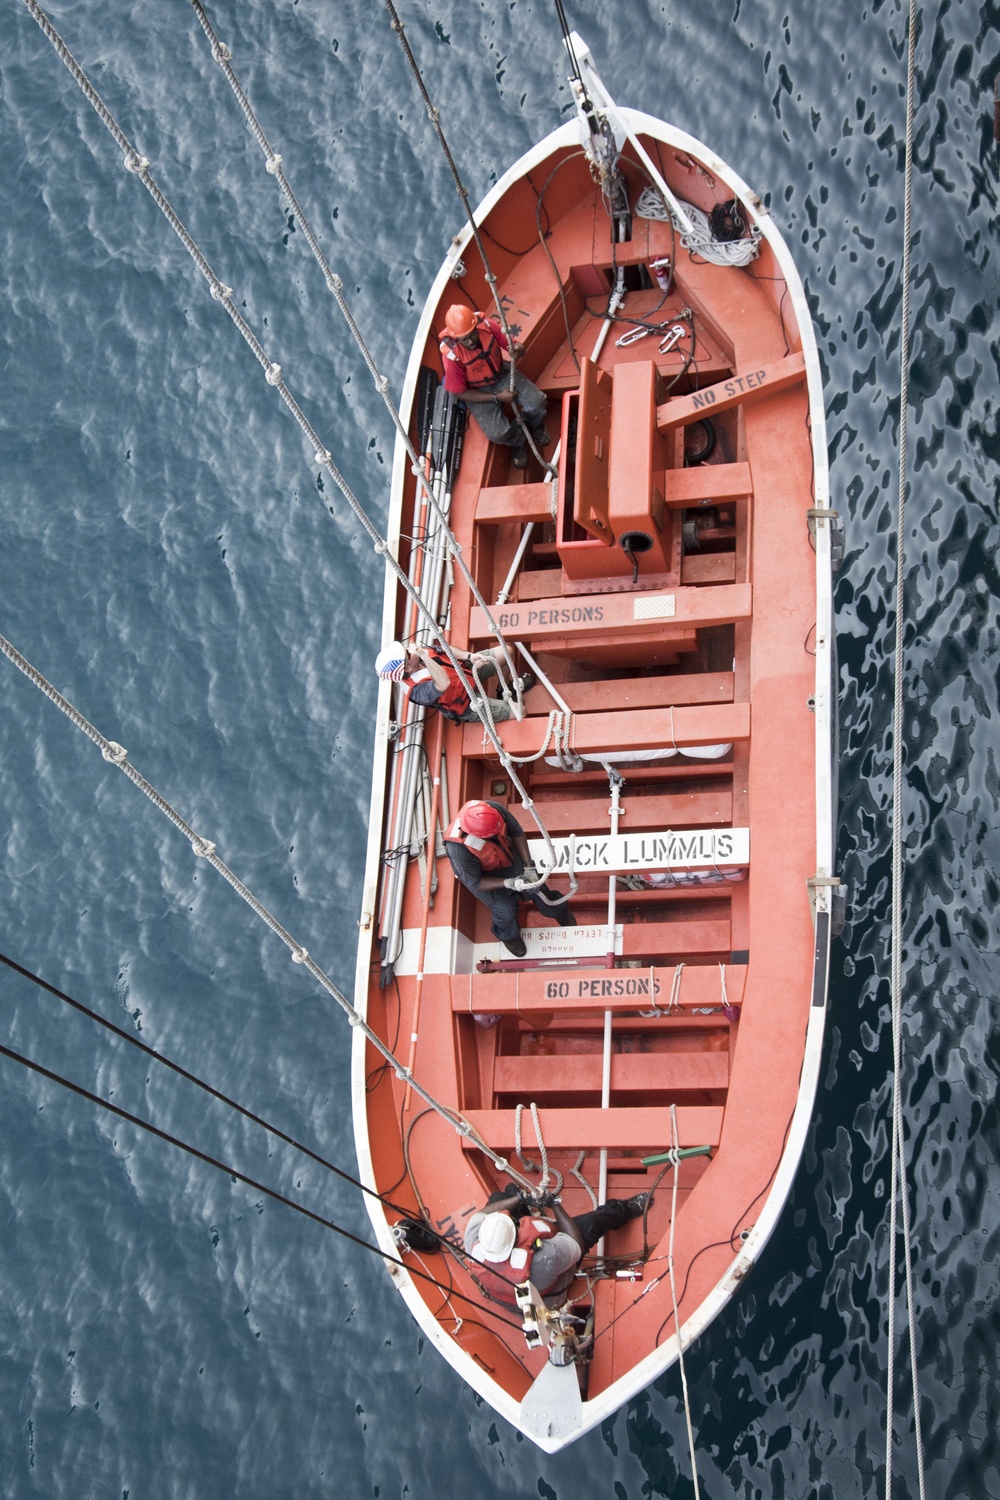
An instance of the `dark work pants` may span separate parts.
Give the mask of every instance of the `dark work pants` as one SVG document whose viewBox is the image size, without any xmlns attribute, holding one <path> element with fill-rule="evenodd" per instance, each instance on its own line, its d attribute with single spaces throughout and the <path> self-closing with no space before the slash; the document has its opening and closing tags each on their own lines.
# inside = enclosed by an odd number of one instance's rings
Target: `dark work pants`
<svg viewBox="0 0 1000 1500">
<path fill-rule="evenodd" d="M 641 1208 L 637 1210 L 630 1200 L 613 1200 L 590 1212 L 575 1217 L 575 1222 L 583 1237 L 586 1251 L 590 1249 L 607 1233 L 621 1227 L 632 1219 L 641 1216 Z"/>
<path fill-rule="evenodd" d="M 566 901 L 562 898 L 557 905 L 547 905 L 538 892 L 521 893 L 501 888 L 496 890 L 480 891 L 477 897 L 488 906 L 491 912 L 491 929 L 494 937 L 500 942 L 515 941 L 519 936 L 518 904 L 520 899 L 529 900 L 545 916 L 552 921 L 558 921 L 565 915 Z M 561 893 L 542 885 L 540 890 L 551 899 L 560 897 Z M 508 871 L 496 871 L 497 878 L 504 878 Z M 521 873 L 512 866 L 510 874 Z"/>
</svg>

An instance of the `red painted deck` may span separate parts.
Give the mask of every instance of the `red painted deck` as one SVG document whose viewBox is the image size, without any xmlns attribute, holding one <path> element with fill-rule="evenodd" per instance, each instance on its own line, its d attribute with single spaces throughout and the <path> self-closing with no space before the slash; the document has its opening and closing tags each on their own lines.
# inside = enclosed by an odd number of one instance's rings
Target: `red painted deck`
<svg viewBox="0 0 1000 1500">
<path fill-rule="evenodd" d="M 508 640 L 526 643 L 573 710 L 572 745 L 578 755 L 653 748 L 680 752 L 657 766 L 623 766 L 622 830 L 751 827 L 750 866 L 743 883 L 617 892 L 623 951 L 615 967 L 479 974 L 407 973 L 367 997 L 370 1023 L 405 1056 L 412 1031 L 416 1076 L 502 1153 L 514 1150 L 514 1104 L 537 1102 L 549 1158 L 566 1175 L 565 1206 L 574 1213 L 590 1206 L 568 1171 L 578 1160 L 594 1185 L 600 1148 L 609 1150 L 608 1196 L 627 1197 L 655 1181 L 639 1158 L 670 1146 L 670 1105 L 675 1103 L 682 1145 L 712 1145 L 713 1155 L 681 1166 L 675 1273 L 687 1319 L 726 1273 L 777 1169 L 796 1102 L 809 1009 L 813 938 L 806 882 L 816 869 L 814 663 L 809 641 L 816 617 L 816 569 L 805 520 L 814 489 L 802 345 L 769 248 L 746 271 L 705 265 L 683 251 L 666 224 L 635 220 L 633 242 L 615 247 L 616 263 L 634 269 L 674 252 L 676 281 L 663 317 L 692 307 L 701 355 L 685 375 L 677 351 L 657 357 L 655 337 L 619 351 L 613 330 L 598 363 L 610 383 L 607 440 L 618 455 L 592 493 L 571 495 L 553 522 L 550 490 L 535 462 L 519 475 L 470 420 L 450 521 L 488 601 L 497 598 L 525 523 L 536 527 L 510 603 L 496 612 Z M 460 1228 L 498 1183 L 488 1161 L 427 1110 L 370 1052 L 367 1119 L 375 1181 L 401 1203 L 424 1203 L 437 1226 Z M 527 348 L 520 367 L 548 391 L 552 433 L 579 383 L 549 255 L 536 243 L 534 192 L 520 181 L 492 216 L 494 266 L 510 319 Z M 578 358 L 593 349 L 613 272 L 607 224 L 585 166 L 578 160 L 557 173 L 545 208 Z M 650 1266 L 644 1282 L 595 1281 L 597 1340 L 588 1375 L 588 1396 L 604 1391 L 673 1331 L 669 1286 Z M 522 1336 L 416 1282 L 430 1312 L 450 1336 L 461 1313 L 460 1347 L 517 1400 L 545 1360 L 527 1353 Z M 608 830 L 608 779 L 598 767 L 575 776 L 539 760 L 523 770 L 552 834 Z M 475 725 L 443 727 L 449 809 L 479 795 L 510 799 L 510 785 Z M 488 913 L 455 884 L 447 861 L 440 858 L 429 928 L 455 929 L 473 944 L 488 941 Z M 591 520 L 645 509 L 656 546 L 633 588 L 631 564 Z M 537 751 L 552 702 L 541 685 L 528 695 L 526 719 L 501 726 L 504 745 L 521 757 Z M 486 645 L 487 626 L 457 576 L 451 595 L 451 643 Z M 708 415 L 716 425 L 716 451 L 706 466 L 684 467 L 683 426 Z M 671 1212 L 668 1174 L 649 1212 L 651 1252 L 661 1273 Z M 465 278 L 447 287 L 435 327 L 452 299 L 489 306 L 483 276 L 470 253 Z M 573 904 L 580 922 L 603 922 L 608 878 L 585 877 Z M 417 863 L 410 861 L 402 927 L 419 930 L 424 906 Z M 600 1109 L 604 1011 L 614 1016 L 610 1109 Z M 610 1236 L 609 1253 L 633 1256 L 641 1247 L 640 1225 Z M 655 307 L 659 294 L 637 285 L 622 315 Z M 720 763 L 684 758 L 686 748 L 731 745 Z M 452 1261 L 455 1288 L 476 1297 L 473 1281 Z M 423 362 L 441 368 L 434 339 L 428 341 Z M 400 533 L 410 537 L 411 478 Z M 545 920 L 525 906 L 522 925 L 533 928 Z M 538 1154 L 526 1110 L 525 1150 Z M 535 246 L 517 259 L 499 245 Z"/>
</svg>

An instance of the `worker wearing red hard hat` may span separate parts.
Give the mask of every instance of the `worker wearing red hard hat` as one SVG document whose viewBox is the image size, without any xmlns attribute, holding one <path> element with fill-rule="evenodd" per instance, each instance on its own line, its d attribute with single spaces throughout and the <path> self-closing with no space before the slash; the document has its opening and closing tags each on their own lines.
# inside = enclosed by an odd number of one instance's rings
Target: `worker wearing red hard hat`
<svg viewBox="0 0 1000 1500">
<path fill-rule="evenodd" d="M 523 421 L 537 447 L 543 450 L 551 441 L 544 427 L 547 404 L 545 395 L 519 371 L 515 369 L 513 394 L 510 388 L 510 363 L 505 357 L 510 346 L 499 321 L 485 316 L 464 304 L 453 304 L 445 314 L 445 331 L 440 337 L 445 389 L 466 402 L 489 441 L 513 448 L 513 465 L 520 469 L 526 468 L 528 455 L 524 431 L 511 414 L 514 401 L 518 403 Z M 514 343 L 513 352 L 517 358 L 524 352 L 522 345 Z"/>
<path fill-rule="evenodd" d="M 576 925 L 566 898 L 546 885 L 521 895 L 508 883 L 520 877 L 535 879 L 526 839 L 520 824 L 506 808 L 494 801 L 473 800 L 465 803 L 445 836 L 445 848 L 457 879 L 491 910 L 493 935 L 515 957 L 525 957 L 526 945 L 521 934 L 518 912 L 518 899 L 531 900 L 537 909 L 564 927 Z"/>
</svg>

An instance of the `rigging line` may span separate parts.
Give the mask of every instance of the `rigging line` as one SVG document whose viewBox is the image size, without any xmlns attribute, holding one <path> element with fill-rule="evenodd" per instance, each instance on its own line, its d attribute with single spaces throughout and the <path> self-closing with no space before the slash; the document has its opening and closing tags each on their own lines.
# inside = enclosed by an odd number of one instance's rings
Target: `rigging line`
<svg viewBox="0 0 1000 1500">
<path fill-rule="evenodd" d="M 897 1235 L 896 1212 L 898 1194 L 902 1212 L 908 1334 L 919 1495 L 924 1500 L 925 1481 L 914 1302 L 908 1178 L 903 1131 L 901 1072 L 902 1052 L 903 803 L 903 776 L 905 584 L 905 510 L 907 475 L 907 410 L 908 406 L 913 150 L 917 0 L 909 0 L 908 20 L 904 206 L 900 354 L 899 479 L 896 536 L 896 561 L 893 728 L 891 1005 L 893 1059 L 887 1344 L 885 1500 L 891 1500 L 893 1441 L 896 1245 Z"/>
<path fill-rule="evenodd" d="M 496 275 L 493 271 L 483 239 L 472 209 L 467 189 L 463 184 L 440 122 L 440 112 L 431 100 L 403 26 L 392 0 L 385 0 L 391 22 L 391 29 L 397 33 L 422 97 L 429 118 L 434 128 L 448 164 L 483 266 L 485 279 L 490 289 L 497 315 L 508 344 L 510 377 L 509 388 L 512 395 L 516 395 L 515 386 L 516 362 L 515 343 L 498 290 Z M 513 415 L 527 445 L 546 472 L 554 476 L 553 466 L 543 457 L 526 423 L 515 405 Z"/>
<path fill-rule="evenodd" d="M 391 392 L 388 378 L 381 373 L 355 319 L 343 291 L 343 279 L 333 271 L 310 223 L 303 211 L 283 170 L 283 157 L 274 151 L 231 64 L 232 51 L 217 35 L 200 0 L 190 0 L 209 43 L 213 56 L 221 68 L 264 155 L 268 174 L 275 178 L 302 230 L 309 247 L 344 318 L 408 455 L 416 481 L 438 516 L 445 540 L 503 652 L 512 678 L 518 676 L 507 644 L 465 560 L 462 547 L 449 526 L 447 516 L 425 478 L 423 467 L 402 421 Z"/>
<path fill-rule="evenodd" d="M 142 775 L 129 763 L 127 750 L 119 744 L 108 740 L 23 657 L 4 636 L 0 634 L 0 651 L 37 687 L 100 749 L 104 759 L 126 775 L 188 840 L 196 857 L 204 858 L 242 898 L 290 951 L 293 962 L 303 965 L 345 1012 L 351 1025 L 360 1029 L 368 1040 L 393 1068 L 399 1078 L 410 1085 L 419 1096 L 461 1135 L 473 1141 L 501 1171 L 508 1171 L 529 1191 L 532 1185 L 513 1169 L 484 1142 L 469 1122 L 438 1102 L 400 1062 L 321 968 L 219 857 L 214 843 L 201 837 Z"/>
<path fill-rule="evenodd" d="M 148 160 L 139 155 L 36 0 L 23 0 L 26 7 L 122 151 L 126 169 L 138 176 L 209 284 L 213 299 L 221 303 L 261 366 L 268 384 L 274 387 L 313 448 L 317 464 L 326 469 L 385 563 L 411 600 L 456 672 L 460 672 L 459 663 L 440 623 L 429 610 L 335 464 L 331 456 L 283 380 L 281 366 L 273 362 L 233 302 L 233 290 L 220 281 L 151 175 Z M 525 808 L 534 818 L 553 869 L 557 861 L 551 838 L 510 761 L 481 699 L 475 700 L 485 731 L 508 772 Z"/>
<path fill-rule="evenodd" d="M 497 288 L 497 282 L 471 206 L 468 191 L 463 183 L 440 122 L 440 112 L 431 99 L 407 37 L 405 29 L 392 0 L 385 0 L 390 17 L 391 29 L 398 35 L 407 60 L 422 97 L 425 108 L 437 136 L 451 173 L 483 264 L 485 278 L 490 288 L 498 317 L 511 348 L 511 390 L 513 393 L 513 373 L 514 367 L 513 338 Z"/>
<path fill-rule="evenodd" d="M 254 1113 L 114 1023 L 59 989 L 0 951 L 0 962 L 18 974 L 92 1020 L 175 1073 L 291 1146 L 347 1183 L 369 1196 L 378 1199 L 384 1206 L 406 1217 L 413 1211 L 402 1207 L 368 1186 L 277 1127 Z"/>
<path fill-rule="evenodd" d="M 314 1222 L 377 1256 L 388 1264 L 396 1266 L 444 1291 L 448 1289 L 427 1272 L 415 1271 L 401 1260 L 295 1201 L 148 1122 L 0 1043 L 0 1054 L 131 1124 L 174 1146 L 201 1161 L 294 1210 Z M 451 1288 L 450 1295 L 470 1303 L 479 1310 L 492 1314 L 491 1309 L 482 1307 L 478 1300 Z M 521 1327 L 508 1319 L 497 1318 L 510 1326 Z"/>
<path fill-rule="evenodd" d="M 679 1172 L 679 1158 L 674 1165 L 672 1184 L 672 1205 L 667 1263 L 672 1300 L 687 1432 L 692 1470 L 695 1500 L 700 1500 L 700 1493 L 696 1454 L 684 1357 L 684 1346 L 677 1299 L 674 1266 L 674 1237 L 677 1215 Z M 679 1136 L 677 1122 L 676 1105 L 672 1104 L 670 1108 L 673 1153 L 679 1152 Z"/>
</svg>

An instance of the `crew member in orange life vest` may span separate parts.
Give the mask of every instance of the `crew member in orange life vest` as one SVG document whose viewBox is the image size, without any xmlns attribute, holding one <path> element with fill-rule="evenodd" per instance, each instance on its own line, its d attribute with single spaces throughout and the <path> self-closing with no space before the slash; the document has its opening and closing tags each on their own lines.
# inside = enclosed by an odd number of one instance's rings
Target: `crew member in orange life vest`
<svg viewBox="0 0 1000 1500">
<path fill-rule="evenodd" d="M 547 403 L 545 395 L 517 369 L 511 394 L 509 361 L 504 358 L 509 343 L 497 319 L 487 318 L 463 304 L 453 304 L 445 315 L 445 331 L 440 340 L 445 389 L 466 402 L 489 441 L 513 448 L 513 465 L 520 470 L 526 467 L 528 454 L 523 430 L 510 416 L 511 403 L 516 399 L 536 447 L 545 449 L 551 439 L 544 426 Z M 515 343 L 512 349 L 516 358 L 523 354 L 523 346 Z"/>
<path fill-rule="evenodd" d="M 438 711 L 451 722 L 475 722 L 480 719 L 471 702 L 469 686 L 455 670 L 445 653 L 433 647 L 418 647 L 410 653 L 398 642 L 394 642 L 377 654 L 375 669 L 381 679 L 401 682 L 406 698 L 410 701 Z M 497 675 L 496 658 L 492 652 L 471 654 L 455 651 L 456 658 L 471 664 L 475 662 L 480 682 Z M 504 700 L 490 699 L 490 712 L 494 723 L 510 719 L 513 711 L 510 704 Z M 533 674 L 523 674 L 522 691 L 530 689 L 534 681 Z"/>
<path fill-rule="evenodd" d="M 480 1263 L 475 1274 L 486 1291 L 497 1300 L 516 1307 L 515 1285 L 530 1279 L 549 1308 L 560 1307 L 567 1299 L 579 1261 L 603 1236 L 642 1215 L 651 1195 L 645 1192 L 624 1200 L 614 1200 L 578 1217 L 570 1216 L 553 1195 L 546 1194 L 539 1200 L 525 1199 L 512 1183 L 508 1188 L 491 1196 L 484 1209 L 470 1216 L 464 1234 L 464 1248 L 469 1256 Z M 555 1223 L 541 1216 L 539 1208 L 550 1207 Z"/>
<path fill-rule="evenodd" d="M 518 893 L 506 883 L 526 874 L 529 879 L 534 879 L 527 842 L 520 824 L 507 809 L 497 802 L 477 800 L 465 803 L 445 836 L 445 849 L 458 880 L 489 908 L 492 916 L 491 929 L 494 936 L 514 957 L 525 957 L 526 946 L 521 934 L 518 915 L 518 899 L 531 900 L 538 910 L 564 927 L 576 925 L 566 898 L 546 884 L 535 890 Z"/>
</svg>

